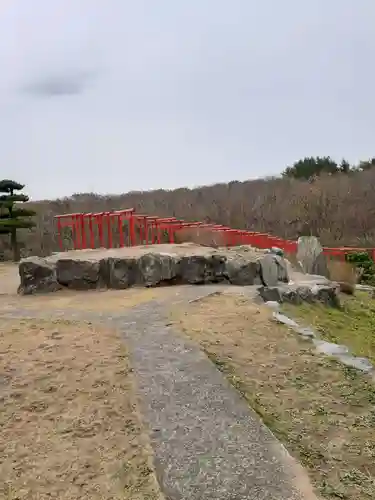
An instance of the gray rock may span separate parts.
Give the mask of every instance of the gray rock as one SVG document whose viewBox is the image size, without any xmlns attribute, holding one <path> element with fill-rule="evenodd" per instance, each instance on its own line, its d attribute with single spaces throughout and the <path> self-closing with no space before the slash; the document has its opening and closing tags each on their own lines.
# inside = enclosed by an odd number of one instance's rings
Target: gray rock
<svg viewBox="0 0 375 500">
<path fill-rule="evenodd" d="M 315 344 L 317 352 L 322 353 L 333 356 L 335 355 L 348 354 L 349 350 L 347 346 L 342 345 L 325 341 L 324 340 L 316 339 Z"/>
<path fill-rule="evenodd" d="M 298 238 L 297 247 L 297 259 L 301 264 L 305 273 L 313 274 L 313 266 L 317 256 L 322 253 L 323 249 L 317 237 L 311 236 L 302 236 Z"/>
<path fill-rule="evenodd" d="M 235 254 L 230 256 L 226 259 L 225 268 L 225 275 L 230 283 L 234 285 L 243 286 L 248 286 L 258 284 L 259 280 L 260 270 L 260 265 L 259 260 L 251 260 L 247 259 L 240 255 Z"/>
<path fill-rule="evenodd" d="M 332 285 L 319 285 L 315 291 L 315 296 L 316 300 L 323 303 L 323 304 L 338 308 L 341 306 L 339 296 L 339 288 L 336 283 L 332 283 Z"/>
<path fill-rule="evenodd" d="M 276 286 L 280 282 L 288 282 L 289 280 L 287 263 L 286 263 L 285 259 L 277 255 L 269 253 L 264 255 L 259 261 L 260 265 L 260 275 L 262 282 L 264 286 Z"/>
<path fill-rule="evenodd" d="M 140 279 L 137 264 L 137 260 L 133 258 L 109 258 L 107 262 L 108 273 L 107 278 L 102 274 L 102 279 L 107 282 L 108 288 L 113 289 L 125 289 L 139 283 Z"/>
<path fill-rule="evenodd" d="M 314 292 L 315 288 L 310 287 L 312 286 L 301 285 L 303 286 L 299 285 L 296 288 L 296 292 L 300 298 L 300 302 L 305 302 L 312 303 L 315 301 L 315 297 Z"/>
<path fill-rule="evenodd" d="M 297 255 L 297 259 L 301 264 L 304 272 L 310 274 L 315 274 L 328 277 L 329 276 L 326 258 L 323 253 L 323 249 L 318 239 L 314 236 L 303 236 L 298 239 Z"/>
<path fill-rule="evenodd" d="M 260 274 L 263 285 L 267 287 L 274 286 L 278 285 L 278 268 L 274 258 L 275 256 L 271 254 L 266 254 L 260 261 Z"/>
<path fill-rule="evenodd" d="M 316 335 L 312 328 L 308 327 L 298 327 L 296 330 L 296 332 L 304 338 L 307 339 L 312 339 L 316 337 Z"/>
<path fill-rule="evenodd" d="M 279 281 L 287 283 L 289 282 L 289 267 L 287 261 L 282 257 L 278 255 L 274 255 L 273 257 L 277 266 L 278 272 L 278 281 Z"/>
<path fill-rule="evenodd" d="M 363 357 L 359 357 L 349 354 L 344 354 L 340 355 L 337 355 L 337 359 L 347 366 L 354 368 L 365 373 L 370 373 L 374 371 L 374 367 L 368 358 Z"/>
<path fill-rule="evenodd" d="M 101 277 L 100 271 L 104 264 L 100 260 L 90 260 L 68 259 L 59 259 L 56 263 L 57 282 L 66 287 L 77 290 L 83 290 L 97 288 L 106 284 L 102 282 Z"/>
<path fill-rule="evenodd" d="M 281 288 L 282 303 L 283 302 L 285 302 L 296 305 L 299 305 L 303 303 L 303 296 L 300 295 L 298 287 L 297 288 L 293 287 L 289 287 L 288 286 Z"/>
<path fill-rule="evenodd" d="M 258 292 L 261 297 L 264 301 L 265 302 L 273 302 L 282 303 L 283 301 L 283 295 L 281 291 L 278 287 L 270 287 L 262 286 L 258 288 Z"/>
<path fill-rule="evenodd" d="M 145 286 L 154 286 L 162 282 L 171 280 L 177 277 L 179 269 L 180 260 L 177 256 L 166 254 L 149 253 L 140 257 L 137 262 L 138 274 L 141 279 L 141 283 Z"/>
<path fill-rule="evenodd" d="M 17 292 L 24 295 L 47 292 L 55 292 L 63 287 L 58 283 L 56 273 L 56 265 L 43 258 L 35 257 L 30 257 L 21 260 L 19 266 L 20 285 Z"/>
<path fill-rule="evenodd" d="M 318 255 L 313 263 L 312 272 L 312 274 L 315 274 L 327 277 L 329 280 L 330 276 L 329 270 L 328 267 L 326 254 L 325 256 L 323 252 Z"/>
<path fill-rule="evenodd" d="M 295 330 L 299 327 L 298 323 L 292 319 L 276 310 L 272 315 L 276 322 L 283 324 Z"/>
<path fill-rule="evenodd" d="M 340 307 L 340 303 L 337 284 L 332 283 L 328 285 L 319 285 L 313 284 L 310 286 L 302 286 L 281 284 L 277 286 L 269 287 L 265 286 L 258 288 L 258 293 L 265 302 L 272 301 L 276 301 L 280 303 L 285 302 L 296 305 L 300 305 L 304 302 L 312 303 L 316 302 L 320 302 L 328 306 L 335 307 Z"/>
<path fill-rule="evenodd" d="M 181 282 L 194 284 L 213 283 L 223 281 L 225 280 L 226 264 L 226 257 L 215 253 L 214 255 L 205 256 L 201 255 L 185 256 L 181 258 L 179 265 L 179 277 Z"/>
</svg>

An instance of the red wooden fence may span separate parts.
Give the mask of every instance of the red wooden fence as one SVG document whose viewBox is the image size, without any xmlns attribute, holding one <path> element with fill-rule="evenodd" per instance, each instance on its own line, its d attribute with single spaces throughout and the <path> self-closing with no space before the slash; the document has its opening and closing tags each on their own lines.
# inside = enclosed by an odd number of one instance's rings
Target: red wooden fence
<svg viewBox="0 0 375 500">
<path fill-rule="evenodd" d="M 174 217 L 164 218 L 136 213 L 134 207 L 110 212 L 64 214 L 55 216 L 59 247 L 61 251 L 66 250 L 63 239 L 63 232 L 66 227 L 70 228 L 72 236 L 74 250 L 103 247 L 110 248 L 116 247 L 133 246 L 141 244 L 161 244 L 167 235 L 169 243 L 174 243 L 176 235 L 180 231 L 187 228 L 199 228 L 219 235 L 225 246 L 249 245 L 263 249 L 273 247 L 279 247 L 287 253 L 297 253 L 297 241 L 288 240 L 263 233 L 234 229 L 226 226 L 201 222 L 187 222 Z M 375 248 L 362 248 L 344 247 L 338 248 L 324 247 L 324 254 L 344 259 L 346 254 L 359 251 L 368 251 L 375 261 Z M 114 242 L 114 231 L 116 227 L 117 242 Z M 126 222 L 127 230 L 123 230 Z"/>
</svg>

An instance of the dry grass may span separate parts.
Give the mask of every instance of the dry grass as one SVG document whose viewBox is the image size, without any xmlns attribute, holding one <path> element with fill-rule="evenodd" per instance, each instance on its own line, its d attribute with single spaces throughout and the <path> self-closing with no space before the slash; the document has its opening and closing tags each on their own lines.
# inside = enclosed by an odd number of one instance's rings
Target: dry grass
<svg viewBox="0 0 375 500">
<path fill-rule="evenodd" d="M 355 265 L 351 263 L 344 261 L 332 259 L 327 259 L 327 264 L 329 272 L 330 278 L 334 281 L 347 283 L 353 286 L 357 284 L 359 278 L 358 271 Z"/>
<path fill-rule="evenodd" d="M 88 323 L 75 323 L 67 321 L 13 320 L 2 319 L 0 341 L 0 497 L 6 499 L 99 499 L 160 499 L 156 481 L 150 463 L 150 455 L 146 437 L 143 432 L 137 411 L 131 370 L 122 341 L 114 331 L 99 329 Z"/>
<path fill-rule="evenodd" d="M 370 381 L 353 369 L 346 368 L 328 359 L 315 354 L 308 343 L 301 340 L 286 328 L 272 322 L 267 308 L 253 304 L 243 297 L 223 296 L 214 296 L 179 310 L 175 308 L 171 314 L 173 319 L 191 339 L 199 343 L 211 359 L 241 393 L 293 455 L 305 466 L 314 484 L 323 498 L 361 500 L 375 498 L 375 410 L 375 388 Z"/>
<path fill-rule="evenodd" d="M 330 279 L 339 283 L 340 285 L 340 291 L 349 295 L 353 295 L 355 292 L 355 285 L 359 282 L 360 278 L 360 274 L 358 268 L 353 264 L 349 262 L 343 261 L 332 258 L 327 260 L 327 265 Z"/>
</svg>

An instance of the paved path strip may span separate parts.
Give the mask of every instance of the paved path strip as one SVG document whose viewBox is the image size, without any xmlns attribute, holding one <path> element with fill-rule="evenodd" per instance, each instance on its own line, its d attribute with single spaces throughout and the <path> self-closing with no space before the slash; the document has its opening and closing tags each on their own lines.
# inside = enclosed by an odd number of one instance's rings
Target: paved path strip
<svg viewBox="0 0 375 500">
<path fill-rule="evenodd" d="M 131 353 L 134 370 L 137 374 L 143 415 L 150 429 L 151 440 L 154 451 L 156 471 L 162 490 L 168 499 L 175 500 L 185 499 L 256 500 L 298 500 L 314 498 L 305 471 L 292 460 L 286 451 L 237 392 L 198 347 L 185 340 L 167 324 L 157 304 L 149 303 L 138 308 L 127 315 L 127 321 L 119 324 Z M 297 484 L 302 485 L 304 494 L 297 490 Z"/>
<path fill-rule="evenodd" d="M 157 477 L 167 500 L 195 499 L 218 500 L 314 500 L 305 471 L 290 458 L 286 451 L 237 392 L 198 347 L 186 340 L 170 326 L 166 326 L 162 304 L 153 300 L 121 315 L 108 316 L 68 312 L 72 319 L 85 319 L 113 324 L 122 332 L 128 347 L 138 382 L 141 409 L 145 423 L 149 426 Z M 204 295 L 203 289 L 187 292 L 185 300 Z M 49 311 L 47 317 L 64 315 L 62 310 L 55 314 Z M 42 312 L 33 316 L 45 316 Z M 30 316 L 30 310 L 24 316 Z"/>
</svg>

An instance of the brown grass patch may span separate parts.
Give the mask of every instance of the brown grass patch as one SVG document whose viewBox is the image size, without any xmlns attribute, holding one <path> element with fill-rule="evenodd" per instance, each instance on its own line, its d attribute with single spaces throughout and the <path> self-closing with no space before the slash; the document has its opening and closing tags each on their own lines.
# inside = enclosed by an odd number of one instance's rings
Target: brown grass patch
<svg viewBox="0 0 375 500">
<path fill-rule="evenodd" d="M 327 264 L 330 276 L 333 281 L 341 282 L 345 282 L 353 285 L 357 284 L 359 275 L 358 271 L 355 265 L 349 262 L 344 261 L 340 261 L 333 259 L 327 259 Z"/>
<path fill-rule="evenodd" d="M 271 321 L 271 313 L 265 306 L 252 303 L 244 297 L 226 296 L 215 296 L 179 309 L 175 308 L 171 314 L 174 321 L 179 323 L 186 335 L 200 344 L 210 358 L 244 396 L 266 424 L 304 466 L 322 497 L 328 499 L 348 499 L 365 500 L 375 497 L 375 387 L 367 378 L 355 370 L 342 366 L 328 358 L 316 355 L 308 342 L 303 341 L 286 328 Z"/>
<path fill-rule="evenodd" d="M 148 444 L 137 413 L 131 369 L 123 343 L 116 332 L 97 328 L 90 324 L 64 321 L 8 320 L 2 318 L 0 343 L 0 497 L 6 499 L 45 499 L 56 498 L 69 500 L 78 499 L 155 499 L 160 498 L 155 478 L 150 464 Z"/>
</svg>

